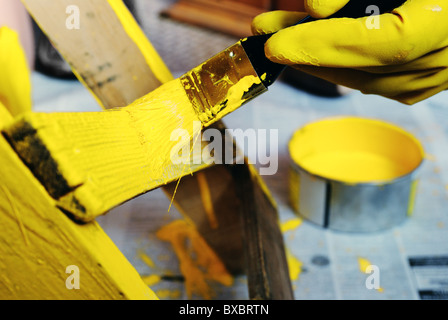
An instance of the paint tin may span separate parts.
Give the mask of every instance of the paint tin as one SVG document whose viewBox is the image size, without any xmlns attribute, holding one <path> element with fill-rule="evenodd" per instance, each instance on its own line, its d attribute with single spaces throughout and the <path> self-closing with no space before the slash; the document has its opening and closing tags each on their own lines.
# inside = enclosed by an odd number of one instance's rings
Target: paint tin
<svg viewBox="0 0 448 320">
<path fill-rule="evenodd" d="M 418 169 L 424 160 L 424 151 L 420 142 L 413 136 L 401 128 L 389 123 L 378 120 L 355 117 L 334 117 L 307 124 L 294 133 L 289 143 L 289 150 L 291 162 L 290 173 L 290 200 L 292 208 L 301 217 L 325 228 L 347 232 L 371 232 L 385 230 L 401 224 L 412 214 L 418 179 Z"/>
</svg>

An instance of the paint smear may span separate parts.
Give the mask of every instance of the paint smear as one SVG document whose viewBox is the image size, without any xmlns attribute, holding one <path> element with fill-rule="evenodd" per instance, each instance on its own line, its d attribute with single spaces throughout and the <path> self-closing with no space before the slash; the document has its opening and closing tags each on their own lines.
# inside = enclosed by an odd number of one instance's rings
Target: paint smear
<svg viewBox="0 0 448 320">
<path fill-rule="evenodd" d="M 209 300 L 213 298 L 215 294 L 207 281 L 215 281 L 226 286 L 231 286 L 233 283 L 233 278 L 219 258 L 200 235 L 194 225 L 184 220 L 176 220 L 161 228 L 156 234 L 158 238 L 164 241 L 170 242 L 179 260 L 180 266 L 180 270 L 185 279 L 186 292 L 189 299 L 195 294 L 201 296 L 204 300 Z"/>
<path fill-rule="evenodd" d="M 362 273 L 370 274 L 369 273 L 367 269 L 372 263 L 367 259 L 362 257 L 358 257 L 358 261 L 359 269 Z M 377 289 L 378 292 L 382 292 L 385 290 L 381 287 Z"/>
<path fill-rule="evenodd" d="M 148 267 L 153 268 L 155 267 L 155 264 L 151 258 L 143 252 L 141 251 L 138 252 L 139 257 Z"/>
<path fill-rule="evenodd" d="M 178 290 L 160 289 L 155 292 L 157 296 L 161 299 L 179 299 L 181 296 L 181 292 L 182 291 Z"/>
<path fill-rule="evenodd" d="M 248 89 L 257 84 L 261 84 L 261 80 L 258 77 L 251 75 L 244 77 L 231 87 L 227 93 L 227 107 L 226 107 L 228 111 L 233 111 L 240 107 L 248 98 L 244 99 L 243 97 L 248 91 Z M 215 105 L 213 113 L 217 114 L 220 107 Z M 225 114 L 229 113 L 226 111 L 218 118 L 220 118 Z"/>
<path fill-rule="evenodd" d="M 150 287 L 157 284 L 161 281 L 161 277 L 158 275 L 150 275 L 148 276 L 143 276 L 142 279 L 144 283 Z"/>
<path fill-rule="evenodd" d="M 407 215 L 410 216 L 412 215 L 414 211 L 415 201 L 416 196 L 418 187 L 418 180 L 414 180 L 411 185 L 410 190 L 409 196 L 408 205 Z"/>
<path fill-rule="evenodd" d="M 360 271 L 364 273 L 367 273 L 367 267 L 373 264 L 368 260 L 364 258 L 360 257 L 358 257 L 358 263 Z"/>
<path fill-rule="evenodd" d="M 302 271 L 303 263 L 293 255 L 289 249 L 286 249 L 286 256 L 289 269 L 289 275 L 291 280 L 294 281 L 298 280 L 300 275 Z"/>
<path fill-rule="evenodd" d="M 303 263 L 293 255 L 289 248 L 286 248 L 286 257 L 289 270 L 289 275 L 291 280 L 294 281 L 298 280 L 300 275 L 302 271 Z M 281 233 L 285 233 L 297 229 L 302 223 L 302 218 L 294 218 L 284 222 L 280 224 Z"/>
<path fill-rule="evenodd" d="M 291 219 L 280 224 L 281 232 L 284 233 L 285 233 L 289 231 L 297 229 L 302 223 L 304 221 L 300 218 L 295 218 Z"/>
</svg>

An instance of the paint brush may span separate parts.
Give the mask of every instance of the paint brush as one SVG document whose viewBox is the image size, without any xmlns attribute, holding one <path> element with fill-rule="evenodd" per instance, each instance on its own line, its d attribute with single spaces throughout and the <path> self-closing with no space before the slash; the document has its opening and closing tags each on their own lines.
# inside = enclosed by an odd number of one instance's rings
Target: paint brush
<svg viewBox="0 0 448 320">
<path fill-rule="evenodd" d="M 235 110 L 245 103 L 266 91 L 269 86 L 274 83 L 287 66 L 272 62 L 265 56 L 264 49 L 265 43 L 273 34 L 266 34 L 246 37 L 185 74 L 180 79 L 192 105 L 203 125 L 207 126 Z M 350 2 L 329 18 L 338 18 L 343 17 L 358 18 L 366 15 L 368 6 L 372 4 L 372 0 L 358 0 Z M 388 12 L 402 4 L 404 0 L 384 0 L 374 2 L 380 13 Z M 298 24 L 315 21 L 314 17 L 308 16 L 297 23 Z"/>
<path fill-rule="evenodd" d="M 208 167 L 213 159 L 203 157 L 198 161 L 189 152 L 195 143 L 201 143 L 200 134 L 202 129 L 210 125 L 265 91 L 278 78 L 285 66 L 271 62 L 264 56 L 264 44 L 270 35 L 248 37 L 238 42 L 177 79 L 168 82 L 125 107 L 101 112 L 27 113 L 15 119 L 13 124 L 3 129 L 2 133 L 23 161 L 55 201 L 56 205 L 78 221 L 87 222 L 117 206 L 139 195 L 176 180 L 185 175 Z M 186 145 L 188 161 L 173 163 L 173 156 Z M 185 133 L 174 138 L 172 134 L 179 131 Z"/>
</svg>

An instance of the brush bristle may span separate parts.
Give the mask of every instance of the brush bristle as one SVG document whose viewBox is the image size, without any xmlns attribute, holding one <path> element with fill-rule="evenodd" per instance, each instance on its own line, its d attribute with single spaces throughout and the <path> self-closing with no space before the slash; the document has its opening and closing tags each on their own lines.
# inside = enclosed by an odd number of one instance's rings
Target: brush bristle
<svg viewBox="0 0 448 320">
<path fill-rule="evenodd" d="M 53 190 L 60 202 L 60 206 L 82 220 L 89 220 L 136 196 L 177 179 L 184 175 L 206 166 L 205 164 L 181 163 L 174 164 L 170 156 L 174 147 L 185 144 L 190 145 L 190 140 L 199 137 L 202 126 L 179 80 L 175 79 L 169 82 L 124 108 L 98 112 L 70 113 L 27 113 L 5 132 L 13 147 L 40 180 L 47 190 Z M 184 135 L 176 135 L 173 140 L 171 135 L 177 128 L 183 131 Z M 57 175 L 38 171 L 49 167 L 51 171 L 56 171 Z M 66 187 L 64 193 L 57 190 L 61 184 Z M 47 155 L 44 160 L 41 156 L 43 151 Z"/>
<path fill-rule="evenodd" d="M 139 138 L 142 145 L 147 149 L 145 153 L 148 159 L 148 165 L 155 169 L 165 170 L 170 168 L 172 164 L 169 156 L 174 147 L 179 144 L 188 144 L 200 134 L 202 127 L 199 119 L 187 96 L 179 79 L 175 79 L 165 84 L 121 110 L 127 113 L 130 119 L 130 123 L 139 134 Z M 178 139 L 172 140 L 170 135 L 177 130 L 182 130 L 187 134 L 179 141 Z M 165 172 L 169 180 L 172 172 Z"/>
</svg>

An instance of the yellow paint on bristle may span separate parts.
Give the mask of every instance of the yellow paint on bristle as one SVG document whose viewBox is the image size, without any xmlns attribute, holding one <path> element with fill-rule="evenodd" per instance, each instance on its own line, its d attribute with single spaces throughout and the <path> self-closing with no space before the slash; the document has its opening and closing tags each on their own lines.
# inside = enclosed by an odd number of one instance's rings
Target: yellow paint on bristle
<svg viewBox="0 0 448 320">
<path fill-rule="evenodd" d="M 179 170 L 169 170 L 172 166 L 171 151 L 181 145 L 191 144 L 190 151 L 191 151 L 198 138 L 203 127 L 200 124 L 200 120 L 187 95 L 179 78 L 168 82 L 126 107 L 120 109 L 120 111 L 128 112 L 129 116 L 133 119 L 135 127 L 138 131 L 141 144 L 147 146 L 148 150 L 148 163 L 152 169 L 161 170 L 153 176 L 160 176 L 161 172 L 166 178 L 165 183 L 179 175 Z M 189 137 L 180 141 L 171 140 L 171 134 L 176 130 L 185 130 Z M 181 175 L 192 170 L 184 163 Z M 172 198 L 172 202 L 176 193 L 178 184 Z M 168 209 L 169 212 L 171 206 L 171 202 Z M 178 182 L 180 182 L 180 176 Z"/>
<path fill-rule="evenodd" d="M 192 137 L 200 136 L 202 127 L 179 80 L 175 79 L 163 85 L 126 107 L 97 112 L 69 113 L 25 113 L 9 128 L 4 130 L 10 137 L 21 135 L 16 133 L 23 130 L 35 136 L 28 139 L 19 140 L 15 146 L 17 151 L 24 158 L 28 157 L 32 167 L 39 168 L 36 164 L 43 160 L 33 156 L 43 143 L 50 154 L 50 158 L 43 161 L 53 161 L 70 189 L 74 190 L 58 199 L 58 205 L 66 210 L 82 221 L 90 221 L 95 217 L 105 213 L 112 208 L 147 191 L 176 180 L 190 171 L 195 171 L 207 165 L 203 164 L 196 165 L 189 163 L 174 164 L 171 158 L 171 151 L 185 144 L 189 144 Z M 176 136 L 179 140 L 171 140 L 171 135 L 177 128 L 186 134 Z M 42 142 L 36 146 L 30 146 L 29 142 L 37 139 Z M 54 180 L 49 180 L 43 183 L 47 188 L 52 185 Z M 25 128 L 34 127 L 33 133 Z M 83 210 L 78 209 L 81 204 Z M 44 178 L 48 175 L 43 173 Z"/>
<path fill-rule="evenodd" d="M 20 42 L 19 35 L 14 31 L 3 25 L 0 29 L 0 101 L 9 111 L 11 115 L 15 116 L 23 112 L 30 111 L 32 106 L 30 72 L 24 50 Z"/>
<path fill-rule="evenodd" d="M 132 128 L 128 130 L 135 130 L 139 136 L 140 144 L 145 147 L 148 160 L 148 168 L 154 168 L 159 167 L 159 171 L 171 167 L 172 162 L 169 156 L 171 151 L 180 141 L 170 141 L 171 134 L 177 129 L 182 129 L 188 132 L 189 137 L 181 142 L 187 144 L 191 139 L 199 134 L 202 128 L 201 126 L 193 126 L 193 123 L 200 121 L 187 96 L 179 79 L 175 79 L 166 83 L 128 106 L 120 109 L 118 112 L 125 112 L 130 116 Z"/>
<path fill-rule="evenodd" d="M 223 263 L 198 232 L 194 225 L 184 220 L 176 220 L 161 228 L 156 234 L 159 239 L 170 242 L 180 262 L 180 270 L 185 279 L 186 292 L 189 298 L 196 294 L 208 300 L 213 298 L 214 293 L 206 280 L 212 280 L 227 286 L 233 285 L 233 278 L 226 269 Z"/>
</svg>

